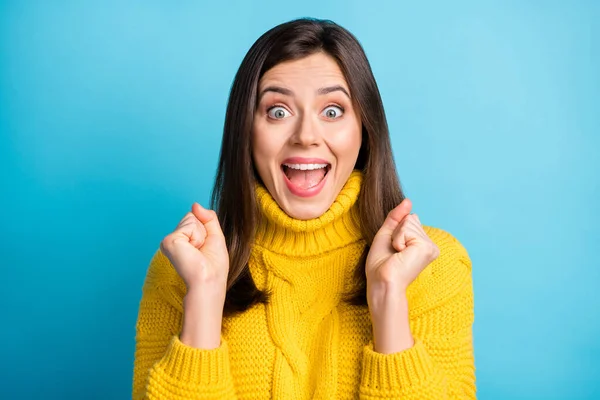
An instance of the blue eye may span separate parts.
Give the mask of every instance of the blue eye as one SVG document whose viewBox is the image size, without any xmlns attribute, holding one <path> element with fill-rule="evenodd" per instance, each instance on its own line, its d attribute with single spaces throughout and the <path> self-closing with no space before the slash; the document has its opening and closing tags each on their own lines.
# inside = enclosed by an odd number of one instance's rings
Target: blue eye
<svg viewBox="0 0 600 400">
<path fill-rule="evenodd" d="M 267 112 L 268 116 L 275 119 L 282 119 L 286 117 L 292 115 L 283 107 L 279 106 L 275 106 L 270 108 Z"/>
<path fill-rule="evenodd" d="M 332 119 L 336 119 L 342 116 L 344 112 L 343 108 L 342 108 L 338 106 L 328 106 L 323 112 L 323 113 L 327 118 Z"/>
</svg>

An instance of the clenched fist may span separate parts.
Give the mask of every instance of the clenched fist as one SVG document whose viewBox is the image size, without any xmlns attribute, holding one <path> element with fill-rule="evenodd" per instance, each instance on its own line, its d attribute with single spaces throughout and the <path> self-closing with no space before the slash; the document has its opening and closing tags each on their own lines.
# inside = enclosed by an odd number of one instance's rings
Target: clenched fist
<svg viewBox="0 0 600 400">
<path fill-rule="evenodd" d="M 160 245 L 161 250 L 171 262 L 178 273 L 185 283 L 189 292 L 191 288 L 200 287 L 210 287 L 225 295 L 229 266 L 229 258 L 224 235 L 221 229 L 216 213 L 211 210 L 204 209 L 197 203 L 193 203 L 191 212 L 187 213 L 177 226 L 175 230 L 164 238 Z"/>
<path fill-rule="evenodd" d="M 425 232 L 416 214 L 410 214 L 412 204 L 410 199 L 406 199 L 390 212 L 374 239 L 368 254 L 366 262 L 366 272 L 368 285 L 373 288 L 378 287 L 389 286 L 404 290 L 408 287 L 427 266 L 439 256 L 440 250 Z"/>
</svg>

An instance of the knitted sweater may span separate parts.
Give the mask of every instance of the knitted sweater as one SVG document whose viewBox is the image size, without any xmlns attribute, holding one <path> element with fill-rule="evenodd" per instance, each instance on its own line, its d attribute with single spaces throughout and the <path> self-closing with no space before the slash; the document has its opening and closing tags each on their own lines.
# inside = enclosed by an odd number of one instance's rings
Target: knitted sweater
<svg viewBox="0 0 600 400">
<path fill-rule="evenodd" d="M 379 354 L 372 349 L 372 329 L 368 307 L 346 304 L 340 297 L 351 287 L 353 270 L 365 246 L 358 224 L 357 200 L 363 176 L 355 170 L 329 210 L 319 218 L 305 221 L 293 219 L 283 212 L 265 188 L 259 185 L 256 190 L 257 200 L 264 217 L 257 229 L 249 264 L 250 273 L 258 288 L 270 290 L 271 296 L 268 304 L 258 304 L 241 314 L 224 319 L 220 347 L 212 350 L 197 349 L 185 345 L 177 338 L 181 330 L 185 286 L 168 259 L 158 250 L 151 261 L 144 284 L 137 323 L 133 389 L 134 399 L 302 399 L 475 399 L 475 371 L 472 342 L 473 300 L 470 259 L 464 247 L 449 232 L 427 226 L 423 229 L 440 249 L 440 256 L 426 268 L 407 289 L 410 325 L 415 342 L 412 348 L 393 354 Z"/>
</svg>

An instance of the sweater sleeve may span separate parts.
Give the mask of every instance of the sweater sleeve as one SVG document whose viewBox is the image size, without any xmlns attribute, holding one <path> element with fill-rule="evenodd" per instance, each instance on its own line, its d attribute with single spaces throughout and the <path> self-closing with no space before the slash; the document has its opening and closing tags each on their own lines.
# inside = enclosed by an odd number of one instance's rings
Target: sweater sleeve
<svg viewBox="0 0 600 400">
<path fill-rule="evenodd" d="M 471 267 L 471 262 L 463 246 L 450 236 L 451 247 L 446 253 L 429 271 L 425 270 L 413 296 L 414 318 L 411 314 L 411 328 L 415 342 L 413 347 L 402 352 L 391 354 L 375 353 L 371 342 L 363 349 L 363 365 L 360 390 L 360 400 L 387 399 L 418 400 L 457 400 L 476 399 L 475 371 L 472 338 L 472 325 L 474 321 L 474 309 Z M 435 301 L 427 300 L 434 297 Z"/>
<path fill-rule="evenodd" d="M 203 399 L 236 399 L 229 361 L 227 342 L 222 339 L 220 348 L 210 350 L 203 350 L 186 346 L 179 339 L 182 324 L 183 308 L 183 298 L 185 294 L 185 286 L 168 260 L 159 250 L 154 256 L 149 266 L 142 293 L 136 326 L 136 339 L 133 384 L 133 399 L 174 400 Z"/>
</svg>

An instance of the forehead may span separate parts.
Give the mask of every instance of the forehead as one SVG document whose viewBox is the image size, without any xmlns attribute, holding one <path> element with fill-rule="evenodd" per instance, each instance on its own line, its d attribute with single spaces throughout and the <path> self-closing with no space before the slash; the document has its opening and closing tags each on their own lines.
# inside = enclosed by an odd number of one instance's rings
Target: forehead
<svg viewBox="0 0 600 400">
<path fill-rule="evenodd" d="M 262 77 L 259 83 L 259 88 L 274 83 L 279 83 L 291 86 L 301 84 L 304 86 L 321 86 L 326 83 L 329 84 L 339 84 L 348 88 L 346 80 L 339 66 L 334 58 L 324 53 L 316 53 L 297 60 L 287 61 L 278 64 L 266 72 Z"/>
</svg>

